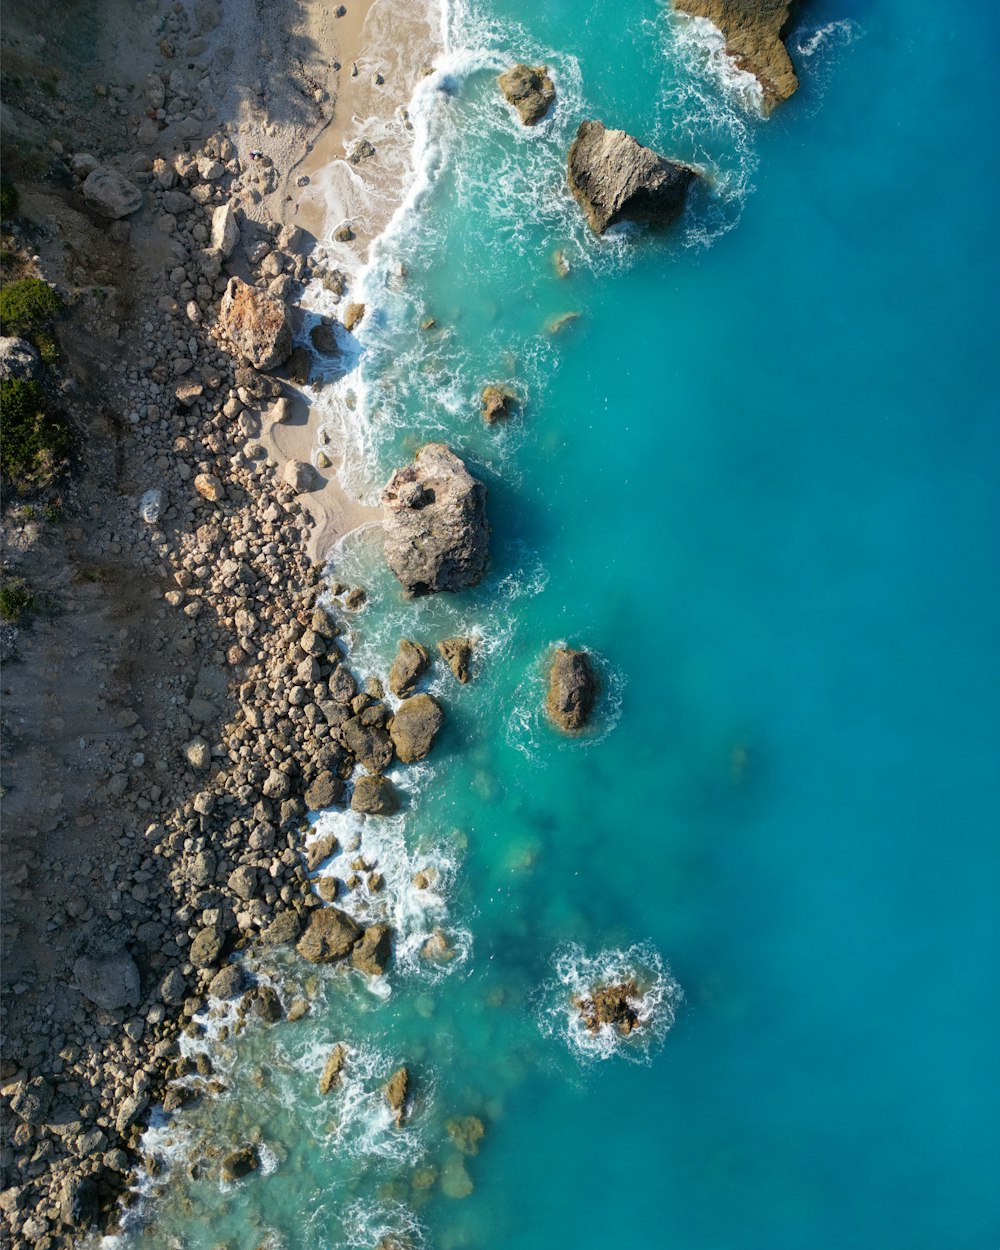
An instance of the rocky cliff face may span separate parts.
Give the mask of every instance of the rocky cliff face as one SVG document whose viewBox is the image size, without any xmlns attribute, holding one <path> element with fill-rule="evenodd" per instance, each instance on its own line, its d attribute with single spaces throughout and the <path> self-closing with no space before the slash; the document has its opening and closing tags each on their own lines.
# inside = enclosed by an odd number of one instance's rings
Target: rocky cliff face
<svg viewBox="0 0 1000 1250">
<path fill-rule="evenodd" d="M 625 220 L 644 222 L 662 226 L 670 225 L 682 212 L 689 185 L 698 174 L 689 166 L 673 162 L 644 147 L 624 131 L 607 129 L 601 122 L 587 120 L 580 125 L 568 156 L 568 177 L 570 188 L 595 232 L 602 235 L 609 226 Z"/>
<path fill-rule="evenodd" d="M 789 98 L 798 88 L 798 80 L 783 41 L 796 0 L 674 0 L 674 8 L 687 14 L 708 19 L 722 32 L 726 41 L 726 51 L 741 69 L 753 74 L 762 85 L 764 110 L 769 113 L 774 105 Z"/>
<path fill-rule="evenodd" d="M 476 585 L 484 575 L 488 563 L 490 529 L 485 513 L 486 487 L 469 473 L 461 459 L 443 444 L 431 443 L 418 450 L 412 463 L 396 471 L 382 492 L 382 501 L 386 510 L 384 523 L 386 560 L 408 595 L 417 596 L 444 591 L 455 591 Z"/>
</svg>

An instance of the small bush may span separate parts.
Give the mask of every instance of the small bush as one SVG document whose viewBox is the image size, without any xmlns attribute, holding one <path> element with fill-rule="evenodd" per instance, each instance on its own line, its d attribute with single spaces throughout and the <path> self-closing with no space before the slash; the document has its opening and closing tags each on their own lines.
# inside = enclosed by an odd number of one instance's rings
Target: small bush
<svg viewBox="0 0 1000 1250">
<path fill-rule="evenodd" d="M 4 180 L 0 185 L 0 215 L 4 220 L 16 212 L 19 201 L 18 193 L 13 183 Z"/>
<path fill-rule="evenodd" d="M 39 384 L 35 381 L 15 378 L 0 381 L 0 472 L 19 489 L 45 486 L 52 482 L 64 467 L 73 443 L 72 432 L 64 417 L 53 409 Z"/>
<path fill-rule="evenodd" d="M 62 310 L 63 303 L 59 295 L 42 280 L 35 278 L 25 278 L 9 284 L 0 291 L 0 322 L 4 334 L 18 336 L 44 333 Z"/>
<path fill-rule="evenodd" d="M 0 616 L 6 621 L 16 624 L 29 617 L 37 606 L 36 597 L 24 581 L 19 577 L 4 578 L 0 586 Z"/>
</svg>

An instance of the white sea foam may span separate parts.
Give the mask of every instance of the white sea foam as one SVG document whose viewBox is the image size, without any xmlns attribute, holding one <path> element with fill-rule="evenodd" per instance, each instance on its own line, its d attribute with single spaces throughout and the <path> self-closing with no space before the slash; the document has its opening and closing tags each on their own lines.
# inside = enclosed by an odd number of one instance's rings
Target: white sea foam
<svg viewBox="0 0 1000 1250">
<path fill-rule="evenodd" d="M 801 32 L 794 48 L 802 57 L 811 58 L 819 52 L 827 52 L 830 48 L 848 46 L 863 34 L 860 25 L 852 19 L 843 19 L 828 23 L 818 28 Z"/>
<path fill-rule="evenodd" d="M 619 1056 L 634 1062 L 648 1062 L 662 1044 L 674 1021 L 683 993 L 659 952 L 649 944 L 634 945 L 626 949 L 609 949 L 592 956 L 576 943 L 565 946 L 556 952 L 553 962 L 553 977 L 541 987 L 539 994 L 539 1023 L 544 1035 L 563 1039 L 576 1057 L 585 1063 Z M 595 1033 L 586 1027 L 578 1006 L 598 986 L 625 983 L 635 981 L 637 994 L 628 1000 L 638 1019 L 638 1026 L 627 1036 L 621 1034 L 616 1025 L 602 1024 Z"/>
</svg>

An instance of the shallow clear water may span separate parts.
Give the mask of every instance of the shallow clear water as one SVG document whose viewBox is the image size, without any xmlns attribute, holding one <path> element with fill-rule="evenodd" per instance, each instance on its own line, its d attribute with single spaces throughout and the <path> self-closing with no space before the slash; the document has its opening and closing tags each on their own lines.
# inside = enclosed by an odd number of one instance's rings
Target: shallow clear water
<svg viewBox="0 0 1000 1250">
<path fill-rule="evenodd" d="M 746 83 L 725 82 L 685 24 L 638 0 L 607 6 L 486 0 L 451 12 L 448 53 L 414 105 L 431 184 L 386 239 L 367 280 L 361 368 L 325 394 L 332 425 L 351 430 L 345 478 L 367 496 L 427 438 L 446 438 L 488 483 L 495 544 L 489 579 L 468 595 L 404 604 L 369 532 L 335 554 L 335 570 L 371 591 L 352 644 L 360 672 L 386 671 L 398 638 L 481 633 L 476 681 L 463 689 L 442 668 L 432 681 L 449 719 L 428 765 L 397 772 L 408 810 L 370 842 L 390 878 L 387 906 L 408 944 L 383 999 L 353 978 L 289 966 L 314 1006 L 306 1019 L 244 1034 L 226 1061 L 232 1090 L 164 1130 L 185 1141 L 240 1141 L 258 1124 L 269 1166 L 234 1188 L 175 1176 L 152 1205 L 143 1245 L 369 1247 L 395 1229 L 435 1247 L 553 1247 L 610 1239 L 699 1250 L 992 1247 L 1000 1236 L 996 840 L 1000 824 L 1000 634 L 995 207 L 999 165 L 991 117 L 1000 17 L 928 3 L 814 0 L 790 40 L 803 88 L 766 123 L 744 107 Z M 592 239 L 563 187 L 564 151 L 583 116 L 597 116 L 711 173 L 673 233 Z M 591 1050 L 570 1026 L 567 981 L 617 957 L 644 965 L 661 998 L 643 1043 Z M 593 733 L 561 740 L 540 715 L 545 653 L 563 639 L 599 655 L 605 692 Z M 554 119 L 524 132 L 495 92 L 494 74 L 517 58 L 553 64 L 560 98 Z M 410 1127 L 393 1129 L 376 1089 L 397 1063 L 408 1063 L 418 1094 Z M 481 425 L 477 393 L 486 382 L 507 382 L 526 400 L 522 417 L 502 428 Z M 330 1044 L 352 1045 L 344 1088 L 322 1100 L 315 1085 Z M 473 1113 L 487 1128 L 475 1157 L 458 1155 L 444 1122 Z M 430 966 L 414 952 L 441 925 L 459 953 L 447 967 Z M 444 873 L 431 903 L 405 883 L 426 862 Z M 554 336 L 546 327 L 568 311 L 580 315 Z M 560 280 L 552 260 L 559 247 L 572 267 Z"/>
</svg>

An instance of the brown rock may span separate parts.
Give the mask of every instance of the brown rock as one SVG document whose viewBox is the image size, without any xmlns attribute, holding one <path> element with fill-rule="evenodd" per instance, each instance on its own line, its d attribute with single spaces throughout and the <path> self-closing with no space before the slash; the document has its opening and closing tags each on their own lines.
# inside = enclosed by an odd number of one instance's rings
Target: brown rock
<svg viewBox="0 0 1000 1250">
<path fill-rule="evenodd" d="M 393 743 L 385 729 L 377 725 L 366 725 L 359 715 L 346 721 L 341 727 L 341 740 L 354 757 L 360 763 L 371 773 L 380 774 L 391 764 L 394 752 Z"/>
<path fill-rule="evenodd" d="M 385 777 L 377 776 L 360 776 L 355 784 L 351 805 L 353 811 L 370 815 L 388 816 L 396 813 L 399 808 L 399 799 L 393 786 Z"/>
<path fill-rule="evenodd" d="M 348 332 L 352 332 L 357 324 L 359 324 L 365 315 L 366 307 L 363 303 L 352 302 L 348 304 L 345 310 L 343 318 L 343 325 Z"/>
<path fill-rule="evenodd" d="M 463 462 L 444 444 L 430 443 L 418 450 L 412 463 L 396 471 L 381 494 L 386 511 L 384 522 L 384 547 L 386 560 L 408 595 L 418 596 L 441 591 L 456 591 L 479 584 L 488 565 L 490 529 L 485 513 L 486 487 L 469 473 Z"/>
<path fill-rule="evenodd" d="M 221 1175 L 223 1181 L 231 1183 L 257 1170 L 261 1166 L 258 1154 L 254 1145 L 248 1145 L 231 1153 L 223 1158 L 221 1166 Z"/>
<path fill-rule="evenodd" d="M 407 639 L 401 639 L 398 645 L 398 652 L 391 667 L 388 679 L 389 689 L 399 698 L 411 693 L 420 678 L 427 670 L 430 660 L 427 650 L 420 644 Z"/>
<path fill-rule="evenodd" d="M 406 1117 L 406 1106 L 409 1090 L 409 1077 L 407 1068 L 403 1066 L 395 1071 L 383 1088 L 386 1099 L 393 1113 L 397 1126 L 401 1126 Z"/>
<path fill-rule="evenodd" d="M 310 962 L 326 962 L 344 958 L 349 955 L 354 944 L 361 937 L 362 929 L 349 915 L 337 908 L 329 906 L 315 909 L 311 912 L 306 931 L 296 944 L 296 949 L 303 958 Z"/>
<path fill-rule="evenodd" d="M 471 1115 L 450 1120 L 446 1124 L 446 1130 L 454 1143 L 463 1154 L 472 1155 L 478 1154 L 479 1143 L 485 1134 L 485 1126 L 479 1117 Z"/>
<path fill-rule="evenodd" d="M 441 656 L 448 664 L 457 680 L 463 684 L 467 683 L 471 676 L 471 660 L 474 644 L 471 638 L 454 637 L 443 640 L 436 645 Z"/>
<path fill-rule="evenodd" d="M 322 810 L 340 802 L 343 794 L 344 784 L 341 778 L 328 771 L 321 771 L 305 792 L 304 800 L 308 809 L 312 811 Z"/>
<path fill-rule="evenodd" d="M 602 1025 L 614 1025 L 623 1036 L 627 1036 L 641 1023 L 632 1002 L 639 996 L 635 981 L 630 981 L 623 983 L 595 986 L 590 997 L 576 1000 L 575 1003 L 588 1030 L 597 1033 Z"/>
<path fill-rule="evenodd" d="M 548 71 L 545 66 L 533 67 L 522 63 L 518 64 L 499 76 L 497 81 L 504 96 L 517 111 L 523 124 L 534 125 L 545 115 L 555 98 L 555 89 Z"/>
<path fill-rule="evenodd" d="M 569 152 L 568 177 L 570 188 L 594 231 L 601 235 L 611 225 L 627 220 L 666 226 L 674 222 L 683 210 L 688 187 L 698 174 L 694 168 L 668 160 L 644 147 L 624 131 L 607 129 L 601 122 L 588 120 L 581 123 Z"/>
<path fill-rule="evenodd" d="M 509 419 L 513 412 L 513 406 L 517 401 L 517 397 L 505 389 L 497 386 L 489 385 L 483 389 L 481 396 L 481 415 L 486 424 L 491 425 Z"/>
<path fill-rule="evenodd" d="M 770 112 L 774 105 L 789 98 L 798 88 L 799 83 L 783 41 L 789 25 L 794 0 L 674 0 L 674 7 L 683 13 L 708 19 L 721 31 L 725 39 L 726 52 L 739 68 L 754 75 L 762 85 L 764 112 Z"/>
<path fill-rule="evenodd" d="M 219 318 L 219 330 L 222 337 L 227 340 L 236 356 L 245 358 L 255 369 L 266 371 L 278 367 L 288 359 L 292 349 L 291 325 L 284 302 L 271 294 L 250 286 L 237 277 L 232 277 L 221 302 Z"/>
<path fill-rule="evenodd" d="M 356 968 L 370 976 L 379 976 L 384 974 L 392 953 L 391 928 L 383 923 L 369 926 L 352 950 L 352 962 Z"/>
<path fill-rule="evenodd" d="M 421 693 L 402 700 L 389 724 L 389 732 L 398 758 L 405 763 L 411 763 L 426 757 L 443 722 L 443 712 L 438 703 L 428 694 Z"/>
<path fill-rule="evenodd" d="M 346 1047 L 341 1043 L 337 1043 L 331 1050 L 319 1080 L 319 1094 L 326 1096 L 339 1083 L 341 1074 L 347 1056 Z"/>
<path fill-rule="evenodd" d="M 546 709 L 553 722 L 566 733 L 579 732 L 587 724 L 597 693 L 597 679 L 587 652 L 563 648 L 557 651 L 550 667 Z"/>
</svg>

